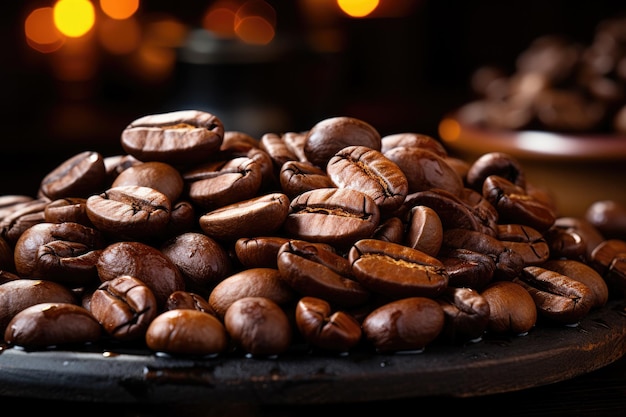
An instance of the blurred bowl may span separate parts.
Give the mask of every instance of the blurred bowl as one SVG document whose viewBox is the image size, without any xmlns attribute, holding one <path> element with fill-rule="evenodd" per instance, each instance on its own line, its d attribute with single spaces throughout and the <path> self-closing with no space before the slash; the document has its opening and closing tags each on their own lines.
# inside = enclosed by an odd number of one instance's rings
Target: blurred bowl
<svg viewBox="0 0 626 417">
<path fill-rule="evenodd" d="M 602 200 L 612 200 L 626 205 L 626 135 L 598 134 L 574 134 L 527 130 L 523 131 L 500 130 L 484 127 L 466 121 L 454 112 L 441 119 L 439 126 L 439 135 L 451 155 L 472 163 L 477 157 L 490 152 L 505 152 L 515 157 L 522 164 L 528 181 L 534 185 L 546 190 L 553 197 L 560 216 L 571 216 L 582 217 L 592 203 Z"/>
</svg>

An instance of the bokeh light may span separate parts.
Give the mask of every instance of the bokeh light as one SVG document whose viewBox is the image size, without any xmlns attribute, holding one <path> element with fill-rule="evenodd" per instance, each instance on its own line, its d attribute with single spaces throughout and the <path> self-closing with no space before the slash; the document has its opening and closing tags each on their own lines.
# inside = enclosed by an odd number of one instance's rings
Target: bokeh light
<svg viewBox="0 0 626 417">
<path fill-rule="evenodd" d="M 380 0 L 337 0 L 337 4 L 343 12 L 352 17 L 364 17 L 372 13 L 378 6 Z"/>
<path fill-rule="evenodd" d="M 27 17 L 24 24 L 24 28 L 27 44 L 32 48 L 43 53 L 49 53 L 58 50 L 63 44 L 65 40 L 64 36 L 56 27 L 54 23 L 53 12 L 53 7 L 43 7 L 33 10 Z"/>
<path fill-rule="evenodd" d="M 98 40 L 104 49 L 108 52 L 117 55 L 122 55 L 130 53 L 138 48 L 141 40 L 141 28 L 136 18 L 132 17 L 123 20 L 119 20 L 110 18 L 106 18 L 101 20 L 97 29 Z"/>
<path fill-rule="evenodd" d="M 265 45 L 270 43 L 275 35 L 276 17 L 276 13 L 274 9 L 270 4 L 263 0 L 248 0 L 239 7 L 235 16 L 234 28 L 237 36 L 243 41 L 250 44 Z"/>
<path fill-rule="evenodd" d="M 100 7 L 103 12 L 108 16 L 113 19 L 122 20 L 127 19 L 134 15 L 139 7 L 139 0 L 100 0 Z"/>
<path fill-rule="evenodd" d="M 54 23 L 61 33 L 69 37 L 80 37 L 84 35 L 92 29 L 95 23 L 95 10 L 93 4 L 87 0 L 58 0 L 53 7 L 53 13 Z"/>
<path fill-rule="evenodd" d="M 452 142 L 458 140 L 460 136 L 461 132 L 461 127 L 459 123 L 455 120 L 450 118 L 444 118 L 439 124 L 438 128 L 438 132 L 441 139 L 447 142 Z"/>
<path fill-rule="evenodd" d="M 203 16 L 202 23 L 202 27 L 213 34 L 217 37 L 225 39 L 230 39 L 235 37 L 235 16 L 240 5 L 237 1 L 229 0 L 222 0 L 213 4 L 208 8 Z"/>
</svg>

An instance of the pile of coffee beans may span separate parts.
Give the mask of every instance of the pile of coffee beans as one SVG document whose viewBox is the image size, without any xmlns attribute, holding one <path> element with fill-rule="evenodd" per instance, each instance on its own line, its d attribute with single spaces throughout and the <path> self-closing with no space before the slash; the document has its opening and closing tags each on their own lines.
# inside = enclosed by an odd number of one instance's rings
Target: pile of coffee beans
<svg viewBox="0 0 626 417">
<path fill-rule="evenodd" d="M 226 131 L 218 116 L 194 109 L 140 117 L 121 131 L 121 154 L 109 156 L 86 150 L 61 163 L 42 179 L 37 195 L 0 196 L 0 330 L 6 346 L 29 349 L 80 348 L 103 344 L 138 347 L 155 354 L 207 357 L 216 355 L 275 356 L 299 348 L 336 354 L 362 349 L 377 353 L 420 351 L 430 346 L 476 342 L 489 335 L 523 336 L 539 325 L 574 326 L 590 312 L 626 295 L 626 241 L 623 236 L 606 237 L 589 219 L 561 217 L 550 195 L 527 181 L 522 165 L 507 153 L 491 152 L 469 162 L 451 156 L 437 139 L 420 133 L 400 133 L 383 136 L 369 123 L 352 117 L 330 117 L 301 132 L 268 133 L 257 139 L 241 131 Z"/>
<path fill-rule="evenodd" d="M 626 17 L 616 17 L 600 22 L 588 44 L 573 40 L 562 35 L 545 35 L 536 39 L 518 55 L 513 74 L 497 65 L 485 65 L 475 71 L 471 80 L 471 89 L 478 95 L 477 99 L 463 106 L 459 113 L 460 118 L 471 123 L 497 129 L 518 130 L 535 129 L 556 132 L 581 133 L 613 133 L 626 134 Z"/>
</svg>

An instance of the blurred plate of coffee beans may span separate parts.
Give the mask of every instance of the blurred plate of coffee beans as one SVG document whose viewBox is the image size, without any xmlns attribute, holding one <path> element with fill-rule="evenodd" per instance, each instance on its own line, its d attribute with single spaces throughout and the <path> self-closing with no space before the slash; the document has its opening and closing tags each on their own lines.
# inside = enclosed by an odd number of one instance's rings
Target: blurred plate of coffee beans
<svg viewBox="0 0 626 417">
<path fill-rule="evenodd" d="M 626 191 L 619 183 L 626 173 L 626 65 L 626 18 L 618 17 L 599 22 L 589 44 L 574 41 L 559 35 L 546 35 L 537 38 L 517 56 L 512 74 L 496 66 L 486 65 L 477 69 L 472 75 L 470 85 L 475 98 L 444 117 L 439 124 L 439 134 L 450 151 L 466 158 L 474 158 L 486 152 L 499 151 L 506 152 L 518 158 L 526 168 L 530 180 L 551 190 L 564 215 L 583 215 L 589 205 L 598 200 L 613 199 L 622 204 L 626 203 Z"/>
</svg>

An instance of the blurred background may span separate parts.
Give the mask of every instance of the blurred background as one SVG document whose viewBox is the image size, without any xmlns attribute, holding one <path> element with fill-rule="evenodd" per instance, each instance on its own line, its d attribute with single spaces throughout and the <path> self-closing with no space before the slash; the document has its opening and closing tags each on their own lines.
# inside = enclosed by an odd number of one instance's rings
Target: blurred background
<svg viewBox="0 0 626 417">
<path fill-rule="evenodd" d="M 34 194 L 43 176 L 70 156 L 85 150 L 100 151 L 106 156 L 122 153 L 119 133 L 133 120 L 144 115 L 183 109 L 204 109 L 220 117 L 226 129 L 242 131 L 259 138 L 265 132 L 305 131 L 321 119 L 342 114 L 369 121 L 382 135 L 410 131 L 437 136 L 438 123 L 446 113 L 471 100 L 470 77 L 476 69 L 488 63 L 513 70 L 516 57 L 539 36 L 558 33 L 588 44 L 600 21 L 624 14 L 626 7 L 624 0 L 564 1 L 529 0 L 525 1 L 377 0 L 191 0 L 36 0 L 4 2 L 0 20 L 1 40 L 0 58 L 2 143 L 0 149 L 0 194 Z"/>
</svg>

